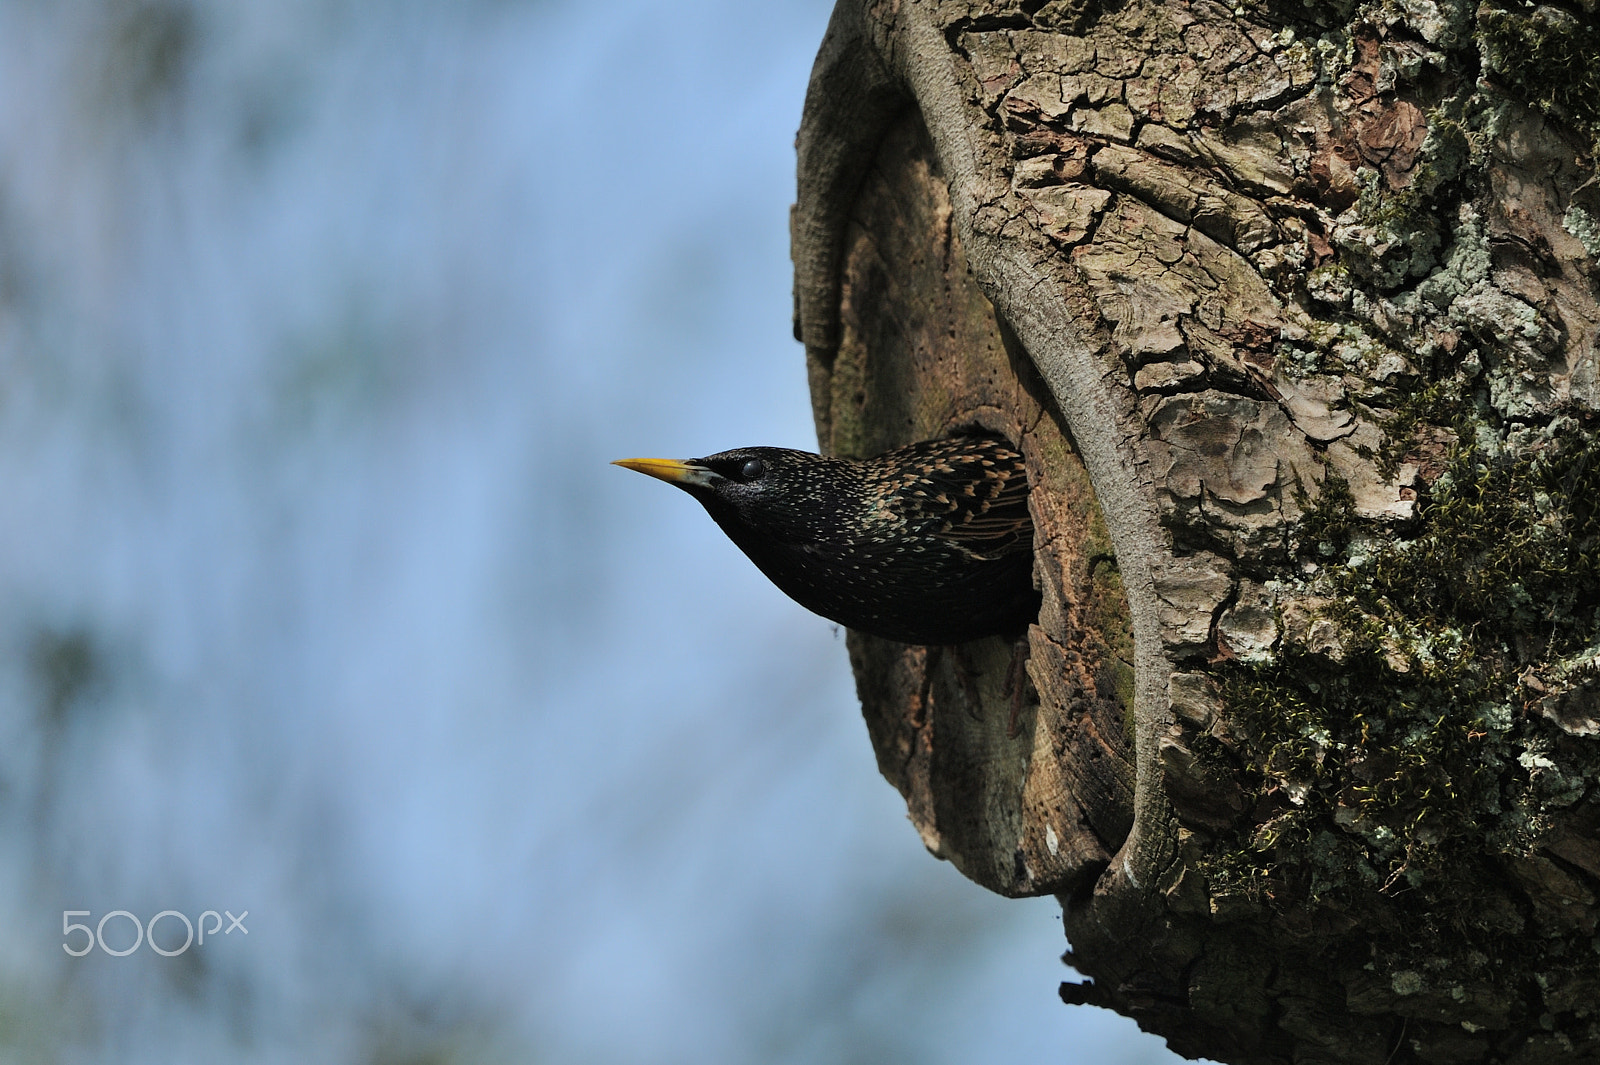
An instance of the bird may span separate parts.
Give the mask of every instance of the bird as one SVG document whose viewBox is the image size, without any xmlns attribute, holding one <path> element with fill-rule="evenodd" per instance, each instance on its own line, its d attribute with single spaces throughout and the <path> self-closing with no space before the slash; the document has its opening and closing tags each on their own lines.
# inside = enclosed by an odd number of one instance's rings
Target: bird
<svg viewBox="0 0 1600 1065">
<path fill-rule="evenodd" d="M 1036 618 L 1041 600 L 1033 579 L 1033 526 L 1029 509 L 1029 484 L 1023 456 L 1008 442 L 994 435 L 973 433 L 914 443 L 860 461 L 777 447 L 744 447 L 689 460 L 642 458 L 616 460 L 618 465 L 673 484 L 698 500 L 723 531 L 778 588 L 809 610 L 850 629 L 906 644 L 955 645 L 993 635 L 1019 636 Z"/>
</svg>

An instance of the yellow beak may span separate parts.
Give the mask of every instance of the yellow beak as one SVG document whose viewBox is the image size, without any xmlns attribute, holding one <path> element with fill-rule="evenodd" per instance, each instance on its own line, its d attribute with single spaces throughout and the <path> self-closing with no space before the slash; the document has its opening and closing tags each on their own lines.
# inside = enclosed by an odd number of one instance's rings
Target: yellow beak
<svg viewBox="0 0 1600 1065">
<path fill-rule="evenodd" d="M 635 458 L 614 461 L 612 464 L 636 471 L 680 486 L 708 484 L 711 472 L 704 468 L 685 461 L 654 458 Z"/>
</svg>

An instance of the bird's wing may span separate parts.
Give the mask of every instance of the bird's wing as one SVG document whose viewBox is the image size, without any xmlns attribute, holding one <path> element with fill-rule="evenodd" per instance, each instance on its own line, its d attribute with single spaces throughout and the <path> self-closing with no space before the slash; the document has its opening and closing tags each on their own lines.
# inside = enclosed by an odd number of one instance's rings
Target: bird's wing
<svg viewBox="0 0 1600 1065">
<path fill-rule="evenodd" d="M 902 519 L 927 534 L 952 543 L 964 552 L 978 558 L 995 558 L 1032 549 L 1032 523 L 1028 505 L 1028 483 L 1023 456 L 1000 444 L 977 447 L 970 445 L 930 451 L 916 462 L 907 464 L 900 489 L 895 495 Z"/>
</svg>

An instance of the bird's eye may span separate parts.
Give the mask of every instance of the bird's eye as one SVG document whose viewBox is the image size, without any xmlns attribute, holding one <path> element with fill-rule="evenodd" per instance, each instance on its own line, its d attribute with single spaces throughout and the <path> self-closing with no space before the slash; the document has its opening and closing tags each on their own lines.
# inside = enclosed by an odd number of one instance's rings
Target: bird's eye
<svg viewBox="0 0 1600 1065">
<path fill-rule="evenodd" d="M 746 481 L 758 479 L 763 475 L 766 469 L 764 462 L 760 459 L 754 458 L 746 461 L 741 468 L 741 478 Z"/>
</svg>

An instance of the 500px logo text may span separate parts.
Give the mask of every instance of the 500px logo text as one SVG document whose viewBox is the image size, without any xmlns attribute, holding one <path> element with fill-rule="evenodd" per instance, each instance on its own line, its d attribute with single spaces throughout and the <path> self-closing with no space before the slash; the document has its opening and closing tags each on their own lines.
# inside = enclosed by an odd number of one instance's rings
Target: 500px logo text
<svg viewBox="0 0 1600 1065">
<path fill-rule="evenodd" d="M 132 954 L 147 940 L 150 949 L 163 956 L 170 957 L 182 954 L 193 944 L 203 945 L 208 934 L 214 937 L 220 929 L 225 936 L 237 930 L 248 936 L 248 930 L 243 923 L 250 911 L 244 910 L 236 917 L 229 911 L 205 910 L 194 923 L 180 911 L 162 910 L 143 925 L 134 914 L 125 910 L 115 910 L 105 913 L 93 928 L 86 924 L 72 921 L 73 917 L 92 917 L 91 911 L 63 911 L 63 936 L 66 941 L 77 932 L 82 932 L 84 937 L 81 947 L 75 947 L 69 940 L 62 943 L 63 950 L 69 955 L 79 958 L 88 954 L 97 946 L 106 954 L 116 957 Z M 117 949 L 107 945 L 104 935 L 107 923 L 118 917 L 132 925 L 134 936 L 132 945 Z M 182 944 L 171 950 L 163 947 L 156 942 L 156 928 L 164 919 L 170 922 L 180 922 L 185 930 L 185 938 Z M 223 913 L 230 924 L 223 930 Z M 208 917 L 213 923 L 207 928 Z M 198 941 L 195 933 L 198 925 Z"/>
</svg>

